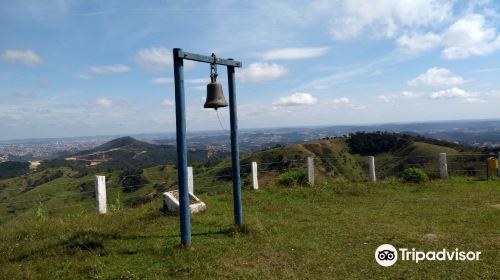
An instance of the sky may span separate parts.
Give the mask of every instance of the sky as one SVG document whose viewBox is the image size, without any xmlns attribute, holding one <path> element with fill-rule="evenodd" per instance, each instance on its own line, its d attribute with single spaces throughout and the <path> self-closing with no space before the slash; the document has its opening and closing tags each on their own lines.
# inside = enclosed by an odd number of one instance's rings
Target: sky
<svg viewBox="0 0 500 280">
<path fill-rule="evenodd" d="M 500 119 L 500 1 L 397 0 L 239 1 L 143 1 L 1 0 L 0 7 L 0 139 L 60 137 L 168 132 L 175 131 L 175 111 L 172 58 L 172 49 L 178 47 L 188 52 L 234 59 L 243 62 L 243 68 L 235 70 L 239 128 L 336 125 L 471 119 Z M 203 109 L 210 69 L 208 64 L 185 61 L 187 131 L 229 129 L 228 108 Z M 227 97 L 227 74 L 224 66 L 218 66 L 218 75 Z"/>
</svg>

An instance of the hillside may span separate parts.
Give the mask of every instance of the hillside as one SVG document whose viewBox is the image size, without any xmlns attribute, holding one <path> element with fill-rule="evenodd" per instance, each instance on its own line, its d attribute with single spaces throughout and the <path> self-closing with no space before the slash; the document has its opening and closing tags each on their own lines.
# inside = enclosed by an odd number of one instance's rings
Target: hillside
<svg viewBox="0 0 500 280">
<path fill-rule="evenodd" d="M 130 168 L 142 168 L 166 164 L 175 164 L 176 160 L 176 148 L 172 145 L 158 145 L 140 141 L 131 137 L 121 137 L 108 142 L 93 149 L 82 151 L 62 159 L 55 159 L 43 161 L 40 168 L 55 167 L 69 167 L 73 166 L 86 167 L 91 167 L 96 170 L 102 171 L 109 170 L 122 170 Z M 189 149 L 188 154 L 193 160 L 202 162 L 208 160 L 208 154 L 206 150 Z"/>
<path fill-rule="evenodd" d="M 0 162 L 0 179 L 3 179 L 15 177 L 22 175 L 29 171 L 30 163 L 26 162 L 7 161 L 5 162 Z"/>
<path fill-rule="evenodd" d="M 149 150 L 157 148 L 157 145 L 151 144 L 146 142 L 140 141 L 134 138 L 127 136 L 128 137 L 123 137 L 112 140 L 92 149 L 76 153 L 75 156 L 84 155 L 96 154 L 101 153 L 105 153 L 113 150 L 120 149 L 134 151 L 140 151 Z"/>
</svg>

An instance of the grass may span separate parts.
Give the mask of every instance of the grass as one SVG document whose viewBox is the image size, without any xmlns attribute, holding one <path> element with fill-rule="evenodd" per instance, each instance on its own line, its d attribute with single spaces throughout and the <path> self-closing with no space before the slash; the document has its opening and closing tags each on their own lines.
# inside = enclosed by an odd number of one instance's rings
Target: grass
<svg viewBox="0 0 500 280">
<path fill-rule="evenodd" d="M 0 278 L 7 279 L 166 279 L 170 278 L 191 279 L 366 279 L 404 278 L 412 279 L 433 278 L 468 279 L 479 278 L 498 279 L 500 274 L 498 263 L 500 256 L 500 209 L 493 207 L 500 204 L 500 189 L 498 181 L 479 181 L 463 178 L 453 178 L 445 181 L 438 180 L 422 185 L 403 184 L 393 179 L 374 184 L 339 180 L 329 183 L 319 183 L 314 187 L 295 187 L 265 186 L 259 191 L 243 191 L 244 228 L 239 229 L 232 226 L 232 194 L 228 191 L 215 194 L 200 194 L 201 199 L 209 205 L 206 212 L 192 216 L 192 248 L 180 249 L 178 217 L 160 214 L 161 202 L 158 198 L 151 203 L 110 213 L 103 216 L 95 215 L 93 210 L 49 217 L 45 222 L 27 214 L 0 227 Z M 483 251 L 479 262 L 398 262 L 393 267 L 383 268 L 377 265 L 373 257 L 375 248 L 384 243 L 422 250 L 454 249 Z M 435 235 L 432 239 L 427 238 L 428 234 Z"/>
</svg>

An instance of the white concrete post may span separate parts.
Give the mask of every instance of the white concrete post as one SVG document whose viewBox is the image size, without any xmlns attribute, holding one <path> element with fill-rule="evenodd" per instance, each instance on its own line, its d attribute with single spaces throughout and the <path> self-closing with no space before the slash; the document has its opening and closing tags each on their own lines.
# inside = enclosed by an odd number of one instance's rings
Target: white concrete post
<svg viewBox="0 0 500 280">
<path fill-rule="evenodd" d="M 371 182 L 376 182 L 376 172 L 375 165 L 374 156 L 370 156 L 368 157 L 369 167 L 369 178 Z"/>
<path fill-rule="evenodd" d="M 188 175 L 188 192 L 192 194 L 194 194 L 194 186 L 193 171 L 193 167 L 189 166 L 187 167 Z"/>
<path fill-rule="evenodd" d="M 96 205 L 96 209 L 99 214 L 106 214 L 107 212 L 107 208 L 106 187 L 106 177 L 104 176 L 95 176 L 95 191 Z"/>
<path fill-rule="evenodd" d="M 252 162 L 251 168 L 252 170 L 252 186 L 253 190 L 257 190 L 259 188 L 258 179 L 257 166 L 257 162 Z"/>
<path fill-rule="evenodd" d="M 308 182 L 310 185 L 314 185 L 314 158 L 312 157 L 308 157 L 307 159 L 308 177 Z"/>
<path fill-rule="evenodd" d="M 440 175 L 440 178 L 443 179 L 447 179 L 448 177 L 447 161 L 447 157 L 446 153 L 440 153 L 439 156 Z"/>
</svg>

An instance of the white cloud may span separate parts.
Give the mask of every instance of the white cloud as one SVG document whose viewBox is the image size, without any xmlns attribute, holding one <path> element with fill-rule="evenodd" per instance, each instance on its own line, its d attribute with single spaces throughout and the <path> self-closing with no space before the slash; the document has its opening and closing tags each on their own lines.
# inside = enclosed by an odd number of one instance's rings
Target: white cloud
<svg viewBox="0 0 500 280">
<path fill-rule="evenodd" d="M 32 66 L 42 64 L 43 61 L 41 57 L 37 54 L 31 50 L 7 50 L 2 53 L 1 58 L 6 61 L 13 62 L 13 63 L 18 62 L 28 66 Z"/>
<path fill-rule="evenodd" d="M 397 44 L 400 49 L 405 52 L 412 53 L 418 53 L 423 52 L 436 47 L 441 43 L 441 36 L 431 32 L 423 34 L 414 33 L 409 35 L 405 34 L 401 36 L 397 39 Z"/>
<path fill-rule="evenodd" d="M 415 0 L 411 1 L 389 0 L 370 1 L 360 0 L 345 0 L 335 4 L 336 8 L 340 10 L 340 15 L 333 20 L 333 25 L 331 29 L 331 33 L 334 38 L 338 40 L 346 40 L 355 38 L 364 33 L 374 34 L 377 37 L 392 37 L 399 32 L 400 29 L 408 28 L 432 26 L 445 21 L 452 15 L 452 2 L 443 0 Z"/>
<path fill-rule="evenodd" d="M 469 98 L 473 98 L 477 96 L 478 95 L 477 93 L 469 92 L 466 91 L 456 87 L 452 88 L 435 92 L 431 94 L 431 98 L 434 99 L 445 99 L 462 98 L 466 99 Z"/>
<path fill-rule="evenodd" d="M 96 99 L 95 103 L 100 107 L 107 108 L 113 106 L 113 100 L 108 97 L 103 97 Z"/>
<path fill-rule="evenodd" d="M 417 93 L 408 91 L 404 91 L 399 94 L 385 95 L 380 95 L 376 97 L 376 102 L 380 104 L 393 104 L 400 100 L 410 100 L 419 98 L 424 95 L 422 94 L 424 93 Z"/>
<path fill-rule="evenodd" d="M 203 83 L 207 84 L 211 81 L 210 80 L 209 78 L 198 78 L 196 79 L 190 79 L 184 80 L 187 82 L 185 83 L 196 84 Z"/>
<path fill-rule="evenodd" d="M 495 28 L 487 26 L 483 15 L 475 14 L 468 14 L 451 25 L 442 35 L 442 42 L 446 47 L 442 52 L 442 57 L 446 59 L 462 59 L 474 56 L 484 56 L 492 53 L 499 49 L 500 49 L 500 36 L 497 35 Z"/>
<path fill-rule="evenodd" d="M 173 61 L 172 54 L 167 48 L 161 47 L 152 47 L 154 48 L 140 49 L 137 53 L 135 57 L 135 61 L 142 70 L 150 72 L 157 72 L 169 70 L 172 70 Z M 194 68 L 195 64 L 193 61 L 188 60 L 184 60 L 184 66 L 186 69 L 190 69 Z"/>
<path fill-rule="evenodd" d="M 308 47 L 303 48 L 286 48 L 270 50 L 266 52 L 261 56 L 265 60 L 300 59 L 316 57 L 321 56 L 325 54 L 329 51 L 329 47 Z"/>
<path fill-rule="evenodd" d="M 433 67 L 429 69 L 424 73 L 420 75 L 414 79 L 407 82 L 408 86 L 414 87 L 421 86 L 449 86 L 460 85 L 464 83 L 464 79 L 461 77 L 454 74 L 449 70 L 444 68 Z"/>
<path fill-rule="evenodd" d="M 164 84 L 173 83 L 173 78 L 167 77 L 158 77 L 160 78 L 155 78 L 151 80 L 150 79 L 150 83 L 157 84 Z"/>
<path fill-rule="evenodd" d="M 500 37 L 497 33 L 496 29 L 487 25 L 485 15 L 470 13 L 459 19 L 449 26 L 443 31 L 438 34 L 433 32 L 429 32 L 424 34 L 416 33 L 402 35 L 398 38 L 397 43 L 400 49 L 406 52 L 413 53 L 419 53 L 441 46 L 445 48 L 441 51 L 441 57 L 445 59 L 463 59 L 475 56 L 485 56 L 491 54 L 500 49 Z"/>
<path fill-rule="evenodd" d="M 130 71 L 130 69 L 128 66 L 119 64 L 115 64 L 117 65 L 112 65 L 96 66 L 90 67 L 90 72 L 94 74 L 109 74 L 124 73 Z"/>
<path fill-rule="evenodd" d="M 300 93 L 298 92 L 288 96 L 280 97 L 278 101 L 273 103 L 278 106 L 294 106 L 309 105 L 313 105 L 317 103 L 317 98 L 313 97 L 311 94 L 307 93 Z"/>
<path fill-rule="evenodd" d="M 468 97 L 470 98 L 466 98 L 462 101 L 469 103 L 486 103 L 486 101 L 476 97 Z"/>
<path fill-rule="evenodd" d="M 393 103 L 395 98 L 392 96 L 384 95 L 380 95 L 376 97 L 376 102 L 379 103 L 385 103 L 385 104 L 389 103 Z"/>
<path fill-rule="evenodd" d="M 87 79 L 92 79 L 92 77 L 87 73 L 80 73 L 73 76 L 73 77 L 78 79 L 89 80 Z"/>
<path fill-rule="evenodd" d="M 366 108 L 366 106 L 364 105 L 356 105 L 352 104 L 351 100 L 347 97 L 341 97 L 339 98 L 334 99 L 330 102 L 326 104 L 331 105 L 333 105 L 333 108 L 347 108 L 355 110 L 361 110 Z"/>
<path fill-rule="evenodd" d="M 138 64 L 140 68 L 146 71 L 154 72 L 167 70 L 171 68 L 172 62 L 172 55 L 168 49 L 161 47 L 155 48 L 143 49 L 139 50 L 135 58 L 136 63 Z"/>
<path fill-rule="evenodd" d="M 175 105 L 175 101 L 173 100 L 166 99 L 164 100 L 163 100 L 161 104 L 164 106 L 170 107 L 171 106 Z"/>
<path fill-rule="evenodd" d="M 350 104 L 350 102 L 349 98 L 345 97 L 341 97 L 341 98 L 334 99 L 332 102 L 332 104 L 339 105 L 346 104 Z"/>
<path fill-rule="evenodd" d="M 415 99 L 420 97 L 424 94 L 418 93 L 416 93 L 407 91 L 403 91 L 400 95 L 400 98 L 403 99 Z"/>
<path fill-rule="evenodd" d="M 285 75 L 288 73 L 288 69 L 281 65 L 273 63 L 252 63 L 246 68 L 244 68 L 237 72 L 237 76 L 241 81 L 246 82 L 253 82 L 268 81 L 276 79 Z"/>
</svg>

